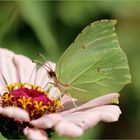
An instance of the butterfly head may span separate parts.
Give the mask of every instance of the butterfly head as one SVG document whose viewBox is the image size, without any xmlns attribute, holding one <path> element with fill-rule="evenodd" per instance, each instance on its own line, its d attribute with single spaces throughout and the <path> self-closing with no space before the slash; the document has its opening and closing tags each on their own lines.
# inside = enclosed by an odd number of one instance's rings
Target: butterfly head
<svg viewBox="0 0 140 140">
<path fill-rule="evenodd" d="M 47 71 L 50 78 L 54 78 L 52 79 L 56 78 L 56 73 L 52 70 L 48 71 Z"/>
</svg>

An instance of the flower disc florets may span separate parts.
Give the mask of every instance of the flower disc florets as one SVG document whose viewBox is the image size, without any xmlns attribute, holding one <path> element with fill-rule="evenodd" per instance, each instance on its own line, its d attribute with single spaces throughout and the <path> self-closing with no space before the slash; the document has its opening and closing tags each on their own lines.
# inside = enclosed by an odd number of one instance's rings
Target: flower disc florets
<svg viewBox="0 0 140 140">
<path fill-rule="evenodd" d="M 15 83 L 7 86 L 7 92 L 5 92 L 2 96 L 2 105 L 3 107 L 12 106 L 16 106 L 22 108 L 27 111 L 30 115 L 31 120 L 32 119 L 36 119 L 40 117 L 45 113 L 47 113 L 47 114 L 59 111 L 60 105 L 60 100 L 56 100 L 55 98 L 50 98 L 47 93 L 47 92 L 43 90 L 40 86 L 36 86 L 28 83 Z"/>
</svg>

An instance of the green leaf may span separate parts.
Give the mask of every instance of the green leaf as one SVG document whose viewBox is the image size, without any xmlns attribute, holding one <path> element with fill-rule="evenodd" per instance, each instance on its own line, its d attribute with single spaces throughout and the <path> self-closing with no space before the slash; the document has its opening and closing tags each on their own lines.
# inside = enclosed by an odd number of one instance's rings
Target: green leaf
<svg viewBox="0 0 140 140">
<path fill-rule="evenodd" d="M 56 73 L 61 83 L 70 85 L 65 91 L 68 92 L 75 98 L 88 100 L 92 98 L 107 94 L 113 92 L 119 92 L 125 85 L 131 81 L 130 71 L 126 56 L 123 50 L 120 48 L 115 30 L 116 20 L 102 20 L 91 24 L 91 25 L 86 27 L 78 36 L 75 40 L 59 59 L 56 66 Z"/>
</svg>

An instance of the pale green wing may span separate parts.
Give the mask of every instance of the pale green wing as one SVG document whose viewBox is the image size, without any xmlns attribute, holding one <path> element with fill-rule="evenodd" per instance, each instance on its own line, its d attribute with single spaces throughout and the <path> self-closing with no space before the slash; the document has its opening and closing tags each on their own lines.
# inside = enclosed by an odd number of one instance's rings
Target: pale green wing
<svg viewBox="0 0 140 140">
<path fill-rule="evenodd" d="M 69 47 L 62 55 L 58 61 L 56 67 L 55 71 L 62 84 L 69 84 L 68 92 L 75 98 L 83 99 L 87 100 L 92 98 L 113 92 L 119 92 L 123 86 L 130 82 L 131 78 L 128 64 L 126 55 L 120 47 L 118 41 L 115 29 L 116 20 L 102 20 L 93 23 L 85 28 L 78 36 L 75 40 Z"/>
</svg>

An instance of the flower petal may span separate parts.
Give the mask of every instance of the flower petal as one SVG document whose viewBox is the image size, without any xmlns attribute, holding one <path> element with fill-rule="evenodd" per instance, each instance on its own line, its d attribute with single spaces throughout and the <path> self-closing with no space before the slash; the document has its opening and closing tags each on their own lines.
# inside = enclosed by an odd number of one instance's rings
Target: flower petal
<svg viewBox="0 0 140 140">
<path fill-rule="evenodd" d="M 5 91 L 6 93 L 6 89 L 4 85 L 5 84 L 1 84 L 0 82 L 0 96 L 4 94 Z"/>
<path fill-rule="evenodd" d="M 43 68 L 42 67 L 38 69 L 37 72 L 35 82 L 36 84 L 41 86 L 44 87 L 49 81 L 48 74 L 47 76 L 47 71 Z"/>
<path fill-rule="evenodd" d="M 16 68 L 18 77 L 18 81 L 21 82 L 29 82 L 33 84 L 34 84 L 35 79 L 36 71 L 33 71 L 35 67 L 35 64 L 28 58 L 24 56 L 20 55 L 15 55 L 13 58 L 13 62 Z"/>
<path fill-rule="evenodd" d="M 76 101 L 78 100 L 74 98 L 70 98 L 68 95 L 64 95 L 62 98 L 62 104 L 65 104 L 67 102 L 71 102 L 73 101 L 71 100 Z"/>
<path fill-rule="evenodd" d="M 83 102 L 81 101 L 77 101 L 79 100 L 72 98 L 72 99 L 67 95 L 65 95 L 63 96 L 61 101 L 63 106 L 65 107 L 61 109 L 60 112 L 62 112 L 66 110 L 69 110 L 73 108 L 75 109 L 75 105 L 73 104 L 76 104 L 76 106 L 79 106 L 83 104 Z"/>
<path fill-rule="evenodd" d="M 12 83 L 17 82 L 17 76 L 16 69 L 13 63 L 12 64 L 12 59 L 15 54 L 13 52 L 6 49 L 4 49 L 0 48 L 0 74 L 2 74 L 0 77 L 0 83 L 1 81 L 4 85 L 5 84 L 3 80 L 3 78 L 4 77 L 6 81 L 8 84 Z M 1 76 L 3 75 L 3 77 Z"/>
<path fill-rule="evenodd" d="M 114 105 L 104 105 L 106 106 L 102 106 L 96 107 L 92 109 L 86 110 L 88 111 L 74 112 L 63 116 L 63 118 L 64 120 L 75 124 L 79 126 L 83 129 L 85 130 L 89 128 L 94 127 L 99 121 L 112 122 L 117 121 L 121 113 L 121 112 L 118 106 Z"/>
<path fill-rule="evenodd" d="M 41 86 L 43 87 L 49 82 L 54 82 L 52 81 L 51 81 L 49 77 L 48 78 L 48 74 L 45 68 L 42 67 L 37 70 L 36 80 L 36 84 Z M 48 67 L 48 63 L 52 70 L 56 69 L 55 68 L 55 63 L 49 61 L 45 63 Z"/>
<path fill-rule="evenodd" d="M 6 116 L 10 118 L 12 118 L 17 121 L 21 122 L 25 121 L 23 122 L 28 122 L 30 119 L 29 115 L 26 111 L 22 109 L 17 107 L 13 107 L 9 106 L 10 107 L 6 107 L 4 108 L 0 107 L 0 114 Z"/>
<path fill-rule="evenodd" d="M 25 136 L 29 139 L 27 140 L 48 140 L 48 138 L 46 132 L 40 129 L 35 128 L 31 128 L 27 127 L 23 130 Z"/>
<path fill-rule="evenodd" d="M 58 126 L 57 124 L 55 128 L 54 128 L 56 132 L 57 132 L 59 136 L 67 136 L 72 138 L 80 136 L 83 134 L 83 129 L 82 129 L 73 123 L 65 121 L 60 121 L 62 122 L 58 123 Z"/>
<path fill-rule="evenodd" d="M 61 113 L 64 114 L 62 115 L 69 113 L 82 110 L 89 110 L 90 108 L 94 108 L 95 107 L 104 105 L 112 103 L 118 103 L 119 93 L 111 93 L 113 94 L 108 94 L 94 99 L 76 108 L 73 108 L 69 110 L 67 110 Z"/>
<path fill-rule="evenodd" d="M 101 115 L 100 118 L 101 121 L 110 122 L 118 121 L 119 117 L 121 113 L 121 111 L 119 107 L 115 105 L 103 105 L 105 106 L 101 106 L 88 110 L 93 112 L 98 111 L 99 111 Z"/>
<path fill-rule="evenodd" d="M 62 120 L 61 116 L 57 114 L 48 114 L 50 115 L 45 115 L 40 118 L 36 120 L 31 121 L 30 124 L 31 124 L 36 127 L 40 128 L 44 128 L 42 129 L 47 128 L 51 128 L 55 126 L 56 124 Z"/>
<path fill-rule="evenodd" d="M 61 94 L 59 89 L 56 87 L 51 85 L 49 86 L 48 86 L 46 90 L 50 89 L 49 90 L 49 94 L 50 98 L 53 98 L 58 99 L 59 98 Z"/>
</svg>

